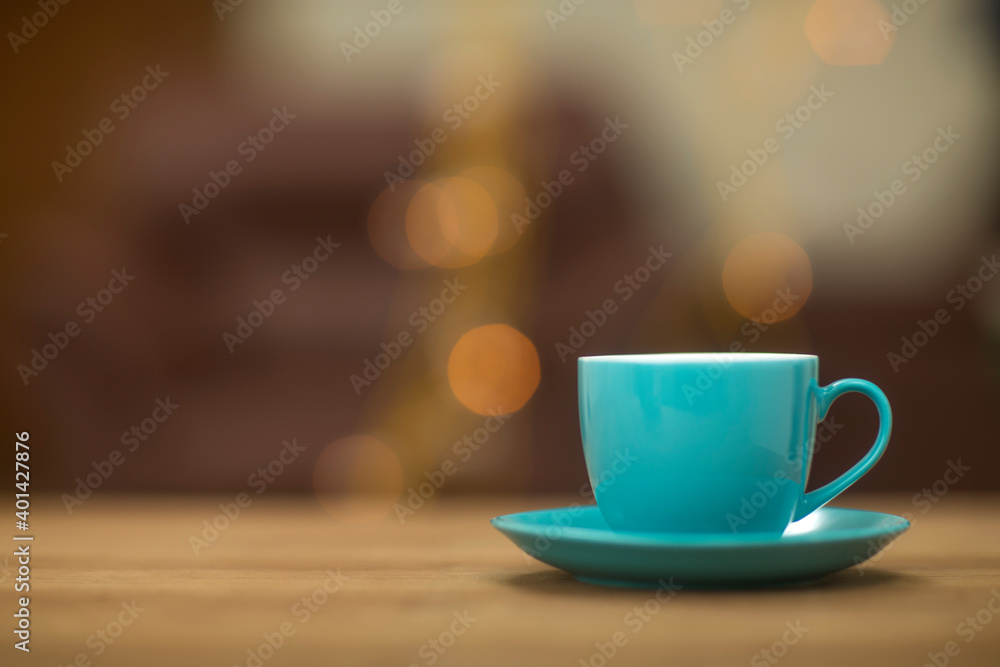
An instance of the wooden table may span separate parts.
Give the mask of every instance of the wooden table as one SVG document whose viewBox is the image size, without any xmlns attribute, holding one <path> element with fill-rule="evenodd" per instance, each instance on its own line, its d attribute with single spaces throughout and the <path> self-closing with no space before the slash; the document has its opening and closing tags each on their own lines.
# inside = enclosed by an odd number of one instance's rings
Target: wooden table
<svg viewBox="0 0 1000 667">
<path fill-rule="evenodd" d="M 959 667 L 1000 665 L 1000 614 L 988 611 L 989 600 L 1000 610 L 1000 496 L 964 496 L 951 492 L 924 514 L 904 496 L 853 496 L 840 504 L 915 515 L 914 526 L 867 569 L 844 571 L 810 587 L 752 592 L 680 592 L 667 603 L 647 604 L 652 592 L 591 587 L 526 557 L 487 523 L 495 514 L 570 503 L 572 498 L 442 500 L 401 526 L 392 516 L 383 523 L 351 526 L 337 523 L 314 500 L 260 496 L 196 556 L 189 541 L 229 498 L 131 497 L 97 494 L 70 517 L 56 498 L 35 501 L 34 512 L 31 656 L 14 650 L 8 630 L 0 664 L 79 665 L 379 665 L 699 665 L 922 666 L 931 652 Z M 9 628 L 15 603 L 10 570 L 0 573 L 5 623 Z M 609 660 L 601 655 L 618 631 L 628 639 Z M 625 617 L 644 605 L 650 610 L 639 631 Z M 958 625 L 978 614 L 986 623 L 971 635 Z M 770 661 L 760 652 L 771 647 L 784 656 Z M 959 652 L 952 658 L 942 653 L 950 641 Z M 281 647 L 270 651 L 265 635 Z M 796 642 L 774 647 L 784 637 Z"/>
</svg>

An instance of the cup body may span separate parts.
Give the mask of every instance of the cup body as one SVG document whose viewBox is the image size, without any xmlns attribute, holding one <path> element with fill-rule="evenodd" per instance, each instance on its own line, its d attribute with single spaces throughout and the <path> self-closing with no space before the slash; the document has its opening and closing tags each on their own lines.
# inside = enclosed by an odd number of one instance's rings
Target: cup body
<svg viewBox="0 0 1000 667">
<path fill-rule="evenodd" d="M 817 421 L 816 397 L 818 358 L 810 355 L 745 353 L 700 353 L 580 357 L 579 362 L 579 405 L 583 445 L 589 478 L 602 515 L 613 530 L 697 533 L 782 533 L 791 521 L 806 486 Z"/>
</svg>

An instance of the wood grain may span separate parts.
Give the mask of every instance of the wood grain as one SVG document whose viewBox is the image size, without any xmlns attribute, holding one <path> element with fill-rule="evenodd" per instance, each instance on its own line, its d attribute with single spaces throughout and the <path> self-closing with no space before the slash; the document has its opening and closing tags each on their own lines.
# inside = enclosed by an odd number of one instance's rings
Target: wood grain
<svg viewBox="0 0 1000 667">
<path fill-rule="evenodd" d="M 499 513 L 569 504 L 566 498 L 503 498 L 442 500 L 402 525 L 392 517 L 381 523 L 351 526 L 336 521 L 311 498 L 261 496 L 196 557 L 188 541 L 228 498 L 96 496 L 70 516 L 55 498 L 35 502 L 32 605 L 33 631 L 31 656 L 13 650 L 9 633 L 1 664 L 70 665 L 80 654 L 93 665 L 444 665 L 750 665 L 759 651 L 780 640 L 788 621 L 809 629 L 776 663 L 789 666 L 923 665 L 952 640 L 960 650 L 948 663 L 959 667 L 1000 666 L 1000 613 L 982 612 L 1000 585 L 1000 495 L 963 496 L 951 493 L 923 513 L 905 496 L 852 496 L 838 504 L 913 515 L 913 527 L 863 572 L 852 568 L 809 587 L 749 592 L 680 592 L 668 603 L 659 605 L 637 633 L 624 623 L 627 614 L 650 599 L 650 592 L 594 588 L 524 556 L 487 522 Z M 132 600 L 142 611 L 99 656 L 93 634 L 113 622 Z M 259 664 L 248 655 L 284 624 L 295 632 Z M 603 664 L 594 643 L 606 643 L 621 630 L 629 641 Z M 968 641 L 955 628 L 977 612 L 992 619 Z M 301 601 L 324 585 L 337 592 L 322 595 L 304 622 Z M 433 638 L 448 643 L 451 628 L 465 630 L 441 655 L 426 645 Z M 3 610 L 14 609 L 11 574 L 2 574 Z M 345 578 L 337 590 L 329 575 L 338 571 Z M 467 613 L 465 627 L 455 617 Z"/>
</svg>

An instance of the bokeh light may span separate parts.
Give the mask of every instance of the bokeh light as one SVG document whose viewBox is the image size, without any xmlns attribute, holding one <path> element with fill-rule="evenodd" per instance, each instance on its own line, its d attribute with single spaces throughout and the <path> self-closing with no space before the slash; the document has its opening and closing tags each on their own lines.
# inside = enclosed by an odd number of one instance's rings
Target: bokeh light
<svg viewBox="0 0 1000 667">
<path fill-rule="evenodd" d="M 878 0 L 816 0 L 808 12 L 805 22 L 805 32 L 810 44 L 823 61 L 830 65 L 851 66 L 877 64 L 882 62 L 891 48 L 895 37 L 895 30 L 884 28 L 892 25 L 889 13 Z"/>
<path fill-rule="evenodd" d="M 368 214 L 368 232 L 370 241 L 374 249 L 386 262 L 400 269 L 414 269 L 428 266 L 428 262 L 415 253 L 408 239 L 406 227 L 406 213 L 413 196 L 427 183 L 417 180 L 413 180 L 395 184 L 392 188 L 387 187 L 374 201 Z"/>
<path fill-rule="evenodd" d="M 812 288 L 812 268 L 808 255 L 795 241 L 781 234 L 770 232 L 756 234 L 743 239 L 734 246 L 725 261 L 723 269 L 723 285 L 726 296 L 731 306 L 742 315 L 755 321 L 770 323 L 786 319 L 798 312 L 807 300 Z"/>
<path fill-rule="evenodd" d="M 524 334 L 506 324 L 492 324 L 475 328 L 465 333 L 457 342 L 451 352 L 448 363 L 449 384 L 456 398 L 473 412 L 484 415 L 494 413 L 508 414 L 519 410 L 535 392 L 540 379 L 540 363 L 536 348 Z"/>
<path fill-rule="evenodd" d="M 498 234 L 497 209 L 488 191 L 469 178 L 451 177 L 436 180 L 421 187 L 412 198 L 406 212 L 405 223 L 407 236 L 413 249 L 423 260 L 442 268 L 456 268 L 471 265 L 485 256 L 492 246 Z"/>
<path fill-rule="evenodd" d="M 318 458 L 313 470 L 313 485 L 320 504 L 335 518 L 346 523 L 368 523 L 383 519 L 390 513 L 403 490 L 403 475 L 400 460 L 394 451 L 378 439 L 365 435 L 354 435 L 337 440 L 326 447 Z"/>
<path fill-rule="evenodd" d="M 526 191 L 520 181 L 507 171 L 499 167 L 484 165 L 463 170 L 457 176 L 473 181 L 485 190 L 491 197 L 496 211 L 498 222 L 498 231 L 496 239 L 488 254 L 501 253 L 513 247 L 520 237 L 510 215 L 514 213 L 524 214 L 524 201 L 527 197 Z"/>
<path fill-rule="evenodd" d="M 439 202 L 439 213 L 441 230 L 445 238 L 458 252 L 475 261 L 484 256 L 492 247 L 498 232 L 498 224 L 496 207 L 489 192 L 477 183 L 466 178 L 456 177 L 445 179 L 441 182 L 442 196 Z"/>
</svg>

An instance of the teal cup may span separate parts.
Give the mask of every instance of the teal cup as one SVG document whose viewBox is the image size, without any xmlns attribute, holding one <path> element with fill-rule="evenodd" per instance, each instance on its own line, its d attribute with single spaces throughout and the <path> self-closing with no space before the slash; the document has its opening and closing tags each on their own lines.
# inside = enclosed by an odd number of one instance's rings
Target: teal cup
<svg viewBox="0 0 1000 667">
<path fill-rule="evenodd" d="M 802 519 L 847 489 L 876 463 L 885 450 L 891 430 L 891 410 L 884 393 L 875 385 L 862 379 L 843 379 L 822 387 L 817 383 L 818 357 L 810 355 L 754 353 L 694 353 L 581 357 L 578 362 L 580 423 L 587 470 L 600 512 L 612 530 L 687 533 L 782 533 L 791 522 Z M 806 489 L 817 427 L 836 398 L 851 391 L 866 395 L 876 404 L 880 423 L 874 446 L 858 463 L 832 482 L 807 493 Z"/>
</svg>

